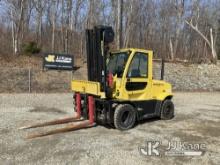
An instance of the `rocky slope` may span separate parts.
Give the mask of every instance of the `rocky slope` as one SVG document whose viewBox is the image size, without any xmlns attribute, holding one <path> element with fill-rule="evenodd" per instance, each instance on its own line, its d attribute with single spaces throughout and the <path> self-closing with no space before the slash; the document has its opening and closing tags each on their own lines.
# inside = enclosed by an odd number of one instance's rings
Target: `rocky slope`
<svg viewBox="0 0 220 165">
<path fill-rule="evenodd" d="M 46 92 L 67 92 L 71 91 L 70 86 L 71 79 L 87 79 L 87 72 L 86 63 L 77 62 L 81 67 L 73 73 L 69 72 L 50 71 L 44 72 L 42 70 L 42 65 L 41 58 L 29 58 L 21 56 L 15 61 L 13 60 L 6 61 L 0 59 L 0 93 L 25 93 L 29 91 L 29 77 L 31 82 L 31 91 L 39 93 Z M 209 64 L 191 64 L 169 63 L 165 63 L 165 80 L 173 85 L 173 89 L 177 91 L 220 91 L 220 60 L 217 65 Z M 154 62 L 154 79 L 160 79 L 160 70 L 161 66 L 159 62 Z M 31 68 L 31 75 L 29 76 L 29 69 L 27 68 Z"/>
<path fill-rule="evenodd" d="M 173 89 L 175 90 L 184 91 L 220 91 L 220 64 L 216 65 L 210 64 L 202 64 L 198 65 L 196 64 L 186 65 L 182 64 L 166 63 L 165 66 L 165 80 L 169 82 L 173 85 Z M 156 67 L 154 67 L 156 71 L 159 71 L 160 65 L 158 63 L 154 65 Z M 156 74 L 158 78 L 158 73 L 156 73 Z"/>
</svg>

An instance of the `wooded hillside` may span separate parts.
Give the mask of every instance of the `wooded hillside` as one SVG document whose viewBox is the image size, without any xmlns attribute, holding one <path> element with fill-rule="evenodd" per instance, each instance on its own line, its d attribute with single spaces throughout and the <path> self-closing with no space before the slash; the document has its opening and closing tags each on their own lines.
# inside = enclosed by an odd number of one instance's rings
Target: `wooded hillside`
<svg viewBox="0 0 220 165">
<path fill-rule="evenodd" d="M 34 47 L 35 51 L 50 52 L 65 52 L 79 56 L 85 55 L 85 38 L 84 34 L 86 28 L 91 28 L 96 25 L 110 25 L 114 27 L 116 34 L 115 42 L 113 46 L 115 49 L 121 47 L 134 47 L 148 49 L 153 49 L 157 57 L 165 57 L 172 60 L 178 59 L 196 62 L 216 62 L 220 52 L 220 0 L 0 0 L 0 55 L 9 56 L 23 54 L 30 47 Z"/>
</svg>

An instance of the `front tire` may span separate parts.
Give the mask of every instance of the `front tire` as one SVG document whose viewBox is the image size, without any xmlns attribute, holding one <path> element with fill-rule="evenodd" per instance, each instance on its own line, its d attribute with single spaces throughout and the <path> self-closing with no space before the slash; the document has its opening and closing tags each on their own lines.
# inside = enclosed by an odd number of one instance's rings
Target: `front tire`
<svg viewBox="0 0 220 165">
<path fill-rule="evenodd" d="M 174 116 L 174 105 L 172 101 L 170 100 L 165 100 L 162 105 L 161 109 L 161 113 L 160 115 L 162 116 L 160 116 L 162 120 L 169 120 L 173 118 Z"/>
<path fill-rule="evenodd" d="M 128 104 L 119 104 L 116 108 L 114 114 L 114 125 L 117 129 L 122 130 L 127 130 L 133 127 L 136 121 L 136 112 L 133 106 L 132 106 Z"/>
</svg>

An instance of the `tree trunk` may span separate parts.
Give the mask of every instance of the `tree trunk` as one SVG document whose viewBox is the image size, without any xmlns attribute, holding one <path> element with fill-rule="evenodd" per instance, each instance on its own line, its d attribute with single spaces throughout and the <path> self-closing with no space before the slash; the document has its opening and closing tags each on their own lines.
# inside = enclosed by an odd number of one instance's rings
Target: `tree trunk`
<svg viewBox="0 0 220 165">
<path fill-rule="evenodd" d="M 53 20 L 53 21 L 52 25 L 53 23 L 52 28 L 52 52 L 56 51 L 55 50 L 55 27 L 56 29 L 55 24 L 55 20 Z"/>
<path fill-rule="evenodd" d="M 14 40 L 14 54 L 18 54 L 18 37 L 16 36 Z"/>
<path fill-rule="evenodd" d="M 122 33 L 123 19 L 123 0 L 118 0 L 118 6 L 117 4 L 118 10 L 117 25 L 117 47 L 119 50 L 122 46 Z"/>
<path fill-rule="evenodd" d="M 94 24 L 95 26 L 94 13 L 94 7 L 95 9 L 94 2 L 95 4 L 94 0 L 90 0 L 89 3 L 89 11 L 87 17 L 87 28 L 91 28 L 89 29 L 93 28 Z"/>
<path fill-rule="evenodd" d="M 62 0 L 61 3 L 61 35 L 62 47 L 62 51 L 66 52 L 65 51 L 65 37 L 64 30 L 65 32 L 64 27 L 64 13 L 65 7 L 64 0 Z"/>
<path fill-rule="evenodd" d="M 174 55 L 173 46 L 171 38 L 170 39 L 170 58 L 173 62 L 174 58 Z"/>
<path fill-rule="evenodd" d="M 212 28 L 210 28 L 210 35 L 211 43 L 211 47 L 212 53 L 213 61 L 216 65 L 217 61 L 217 54 L 215 49 L 214 46 L 213 32 Z"/>
<path fill-rule="evenodd" d="M 180 35 L 182 23 L 182 19 L 184 12 L 184 6 L 185 0 L 176 0 L 176 5 L 177 17 L 176 30 L 176 34 L 174 43 L 173 50 L 172 60 L 174 60 L 175 56 L 176 58 L 178 45 L 180 39 Z"/>
<path fill-rule="evenodd" d="M 133 10 L 134 6 L 133 5 L 134 1 L 132 0 L 130 4 L 129 3 L 130 7 L 130 12 L 127 19 L 126 27 L 127 27 L 125 32 L 124 47 L 130 47 L 129 42 L 130 42 L 130 38 L 131 34 L 130 34 L 133 28 L 133 24 L 135 23 L 132 23 L 134 8 Z"/>
<path fill-rule="evenodd" d="M 40 47 L 41 47 L 42 39 L 42 13 L 40 12 L 38 13 L 37 24 L 37 42 Z"/>
<path fill-rule="evenodd" d="M 11 23 L 12 35 L 12 44 L 13 54 L 16 54 L 15 47 L 15 34 L 14 23 L 12 19 Z M 13 19 L 13 12 L 11 9 L 11 16 Z"/>
<path fill-rule="evenodd" d="M 66 28 L 65 35 L 65 53 L 68 53 L 68 28 Z"/>
<path fill-rule="evenodd" d="M 20 46 L 19 39 L 21 30 L 24 17 L 24 2 L 26 1 L 22 0 L 21 0 L 20 11 L 19 20 L 17 24 L 15 29 L 15 33 L 14 38 L 15 36 L 14 45 L 14 54 L 18 54 L 19 50 L 19 44 Z"/>
<path fill-rule="evenodd" d="M 192 22 L 185 21 L 187 25 L 188 25 L 201 36 L 208 45 L 210 48 L 212 52 L 212 55 L 213 63 L 215 63 L 216 65 L 217 61 L 217 55 L 214 45 L 213 36 L 212 27 L 210 30 L 210 35 L 211 41 L 209 41 L 209 39 L 199 30 L 197 24 L 195 27 L 192 23 Z"/>
<path fill-rule="evenodd" d="M 56 23 L 56 1 L 53 0 L 52 5 L 53 6 L 52 9 L 52 14 L 53 12 L 52 17 L 52 41 L 51 46 L 52 52 L 55 52 L 55 37 Z"/>
</svg>

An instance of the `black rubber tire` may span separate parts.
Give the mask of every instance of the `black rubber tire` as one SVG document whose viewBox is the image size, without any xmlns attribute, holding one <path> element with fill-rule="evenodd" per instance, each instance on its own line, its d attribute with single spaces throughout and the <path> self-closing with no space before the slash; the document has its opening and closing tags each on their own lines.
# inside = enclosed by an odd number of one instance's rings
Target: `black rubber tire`
<svg viewBox="0 0 220 165">
<path fill-rule="evenodd" d="M 114 124 L 115 128 L 119 129 L 120 130 L 127 130 L 133 127 L 136 121 L 136 112 L 134 108 L 134 107 L 129 104 L 118 104 L 116 108 L 114 114 Z"/>
<path fill-rule="evenodd" d="M 167 100 L 164 101 L 161 108 L 161 114 L 160 118 L 163 120 L 169 120 L 173 118 L 174 116 L 174 105 L 172 101 L 167 99 Z"/>
</svg>

